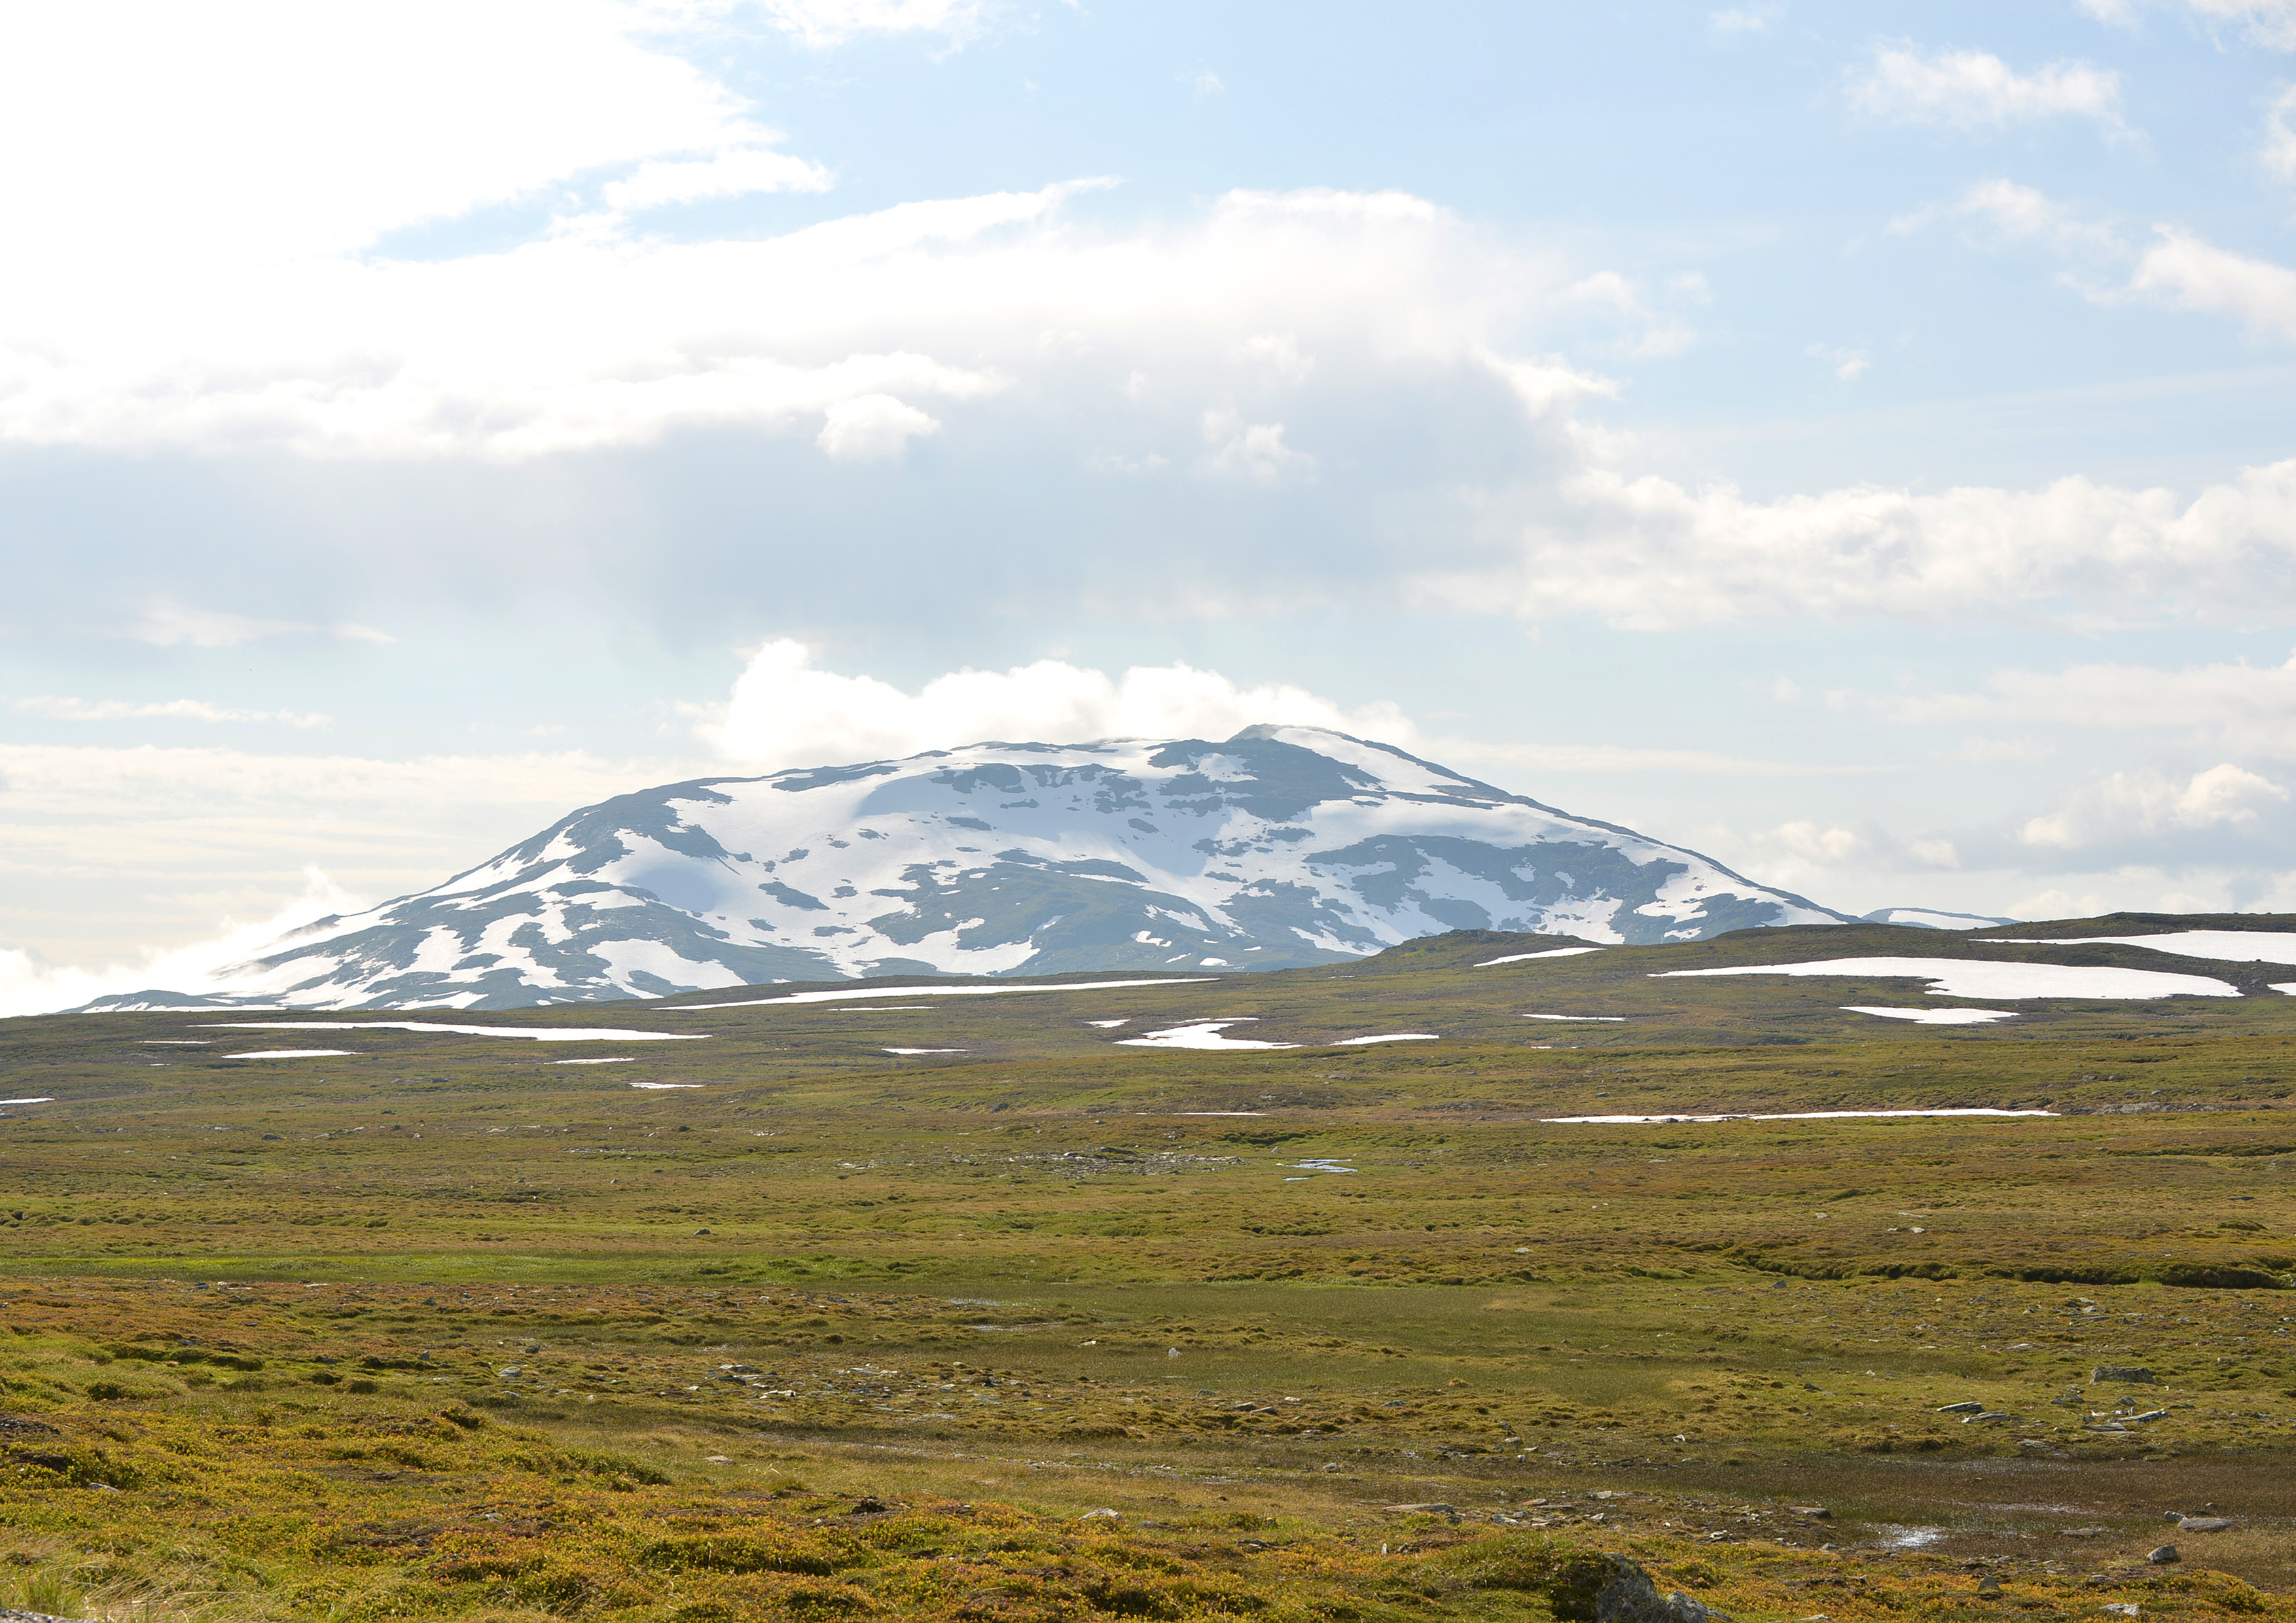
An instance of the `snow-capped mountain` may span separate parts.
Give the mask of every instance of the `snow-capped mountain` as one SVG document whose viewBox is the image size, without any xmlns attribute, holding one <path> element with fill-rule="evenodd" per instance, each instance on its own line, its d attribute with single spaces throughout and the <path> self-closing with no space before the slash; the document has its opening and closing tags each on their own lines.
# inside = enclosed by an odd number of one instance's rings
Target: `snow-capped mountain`
<svg viewBox="0 0 2296 1623">
<path fill-rule="evenodd" d="M 1308 727 L 1253 727 L 1225 742 L 1124 740 L 1073 745 L 986 743 L 889 761 L 670 784 L 598 803 L 433 889 L 306 927 L 203 986 L 105 998 L 91 1009 L 261 1004 L 303 1008 L 503 1008 L 797 980 L 941 972 L 996 975 L 1120 969 L 1264 969 L 1338 962 L 1457 927 L 1569 934 L 1606 942 L 1695 939 L 1748 926 L 1847 922 L 1842 915 L 1748 881 L 1702 856 L 1511 794 L 1377 743 Z"/>
</svg>

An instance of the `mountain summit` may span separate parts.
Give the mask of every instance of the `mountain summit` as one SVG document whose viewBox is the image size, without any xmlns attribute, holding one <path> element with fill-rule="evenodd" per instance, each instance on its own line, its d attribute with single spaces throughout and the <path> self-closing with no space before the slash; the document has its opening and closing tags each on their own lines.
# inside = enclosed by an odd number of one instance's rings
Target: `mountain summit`
<svg viewBox="0 0 2296 1623">
<path fill-rule="evenodd" d="M 1341 961 L 1460 927 L 1543 932 L 1629 944 L 1698 939 L 1751 926 L 1848 922 L 1798 897 L 1757 885 L 1702 856 L 1505 792 L 1384 745 L 1308 727 L 1257 726 L 1224 742 L 1123 740 L 1070 745 L 983 743 L 895 760 L 674 783 L 594 804 L 438 888 L 303 928 L 205 987 L 105 998 L 94 1009 L 263 1004 L 304 1008 L 496 1008 L 619 998 L 781 980 L 942 973 L 1005 975 L 1086 970 L 1275 969 Z"/>
</svg>

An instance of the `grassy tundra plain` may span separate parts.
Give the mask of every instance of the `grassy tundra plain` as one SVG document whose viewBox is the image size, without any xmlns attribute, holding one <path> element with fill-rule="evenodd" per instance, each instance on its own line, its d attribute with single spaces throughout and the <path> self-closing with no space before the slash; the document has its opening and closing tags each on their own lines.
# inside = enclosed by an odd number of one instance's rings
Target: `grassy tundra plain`
<svg viewBox="0 0 2296 1623">
<path fill-rule="evenodd" d="M 1335 969 L 988 996 L 921 996 L 949 982 L 868 982 L 864 998 L 709 1009 L 800 988 L 498 1013 L 348 1014 L 356 1031 L 237 1029 L 225 1020 L 324 1024 L 328 1016 L 161 1012 L 6 1021 L 0 1105 L 0 1603 L 63 1614 L 205 1620 L 1266 1618 L 1332 1622 L 1570 1616 L 1575 1559 L 1610 1550 L 1737 1619 L 2296 1616 L 2296 1240 L 2286 1168 L 2296 1154 L 2296 1001 L 2270 988 L 2295 971 L 2111 946 L 1997 947 L 1920 930 L 1857 926 L 1477 965 L 1562 942 L 1463 932 Z M 1996 1004 L 2018 1020 L 1939 1028 L 1846 1012 L 1844 1005 L 1962 1005 L 1903 979 L 1652 978 L 1678 969 L 1866 955 L 1976 957 L 2204 973 L 2244 996 Z M 1558 1117 L 1979 1107 L 2055 1115 L 1603 1124 Z M 1119 1038 L 1218 1020 L 1227 1038 L 1300 1045 L 1214 1051 L 1120 1045 Z M 554 1041 L 387 1029 L 391 1021 L 681 1036 Z M 2128 918 L 2019 934 L 2141 933 Z"/>
</svg>

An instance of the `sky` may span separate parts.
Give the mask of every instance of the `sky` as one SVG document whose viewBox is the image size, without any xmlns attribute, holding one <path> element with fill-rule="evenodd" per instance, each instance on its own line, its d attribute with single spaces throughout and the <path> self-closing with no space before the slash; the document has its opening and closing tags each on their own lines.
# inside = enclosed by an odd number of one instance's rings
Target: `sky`
<svg viewBox="0 0 2296 1623">
<path fill-rule="evenodd" d="M 392 4 L 85 3 L 0 9 L 0 1013 L 179 980 L 304 919 L 432 885 L 589 801 L 660 783 L 877 758 L 985 739 L 1226 734 L 1258 721 L 1308 722 L 1380 739 L 1568 811 L 1626 824 L 1848 912 L 1907 905 L 2021 918 L 2296 905 L 2296 0 L 1382 4 L 1078 0 L 406 0 Z"/>
</svg>

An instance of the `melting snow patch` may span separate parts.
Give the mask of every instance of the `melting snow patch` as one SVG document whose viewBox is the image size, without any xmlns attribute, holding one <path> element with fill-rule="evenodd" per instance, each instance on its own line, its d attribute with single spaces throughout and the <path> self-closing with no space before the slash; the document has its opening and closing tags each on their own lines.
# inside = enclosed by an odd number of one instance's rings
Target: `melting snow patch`
<svg viewBox="0 0 2296 1623">
<path fill-rule="evenodd" d="M 551 1065 L 589 1065 L 637 1062 L 635 1058 L 627 1057 L 596 1058 L 586 1057 L 545 1062 Z"/>
<path fill-rule="evenodd" d="M 1478 963 L 1473 967 L 1490 967 L 1529 961 L 1587 954 L 1603 950 L 1599 947 L 1574 947 L 1503 956 Z"/>
<path fill-rule="evenodd" d="M 1985 1107 L 1913 1110 L 1841 1111 L 1767 1114 L 1657 1115 L 1595 1115 L 1542 1119 L 1552 1123 L 1638 1124 L 1698 1123 L 1880 1118 L 2054 1117 L 2058 1113 L 2040 1109 L 2007 1109 Z"/>
<path fill-rule="evenodd" d="M 1311 1173 L 1354 1173 L 1358 1169 L 1345 1164 L 1343 1160 L 1324 1158 L 1311 1158 L 1290 1164 L 1296 1168 Z"/>
<path fill-rule="evenodd" d="M 1130 1022 L 1130 1017 L 1124 1019 L 1093 1021 L 1086 1022 L 1089 1026 L 1104 1029 L 1119 1028 Z"/>
<path fill-rule="evenodd" d="M 269 1051 L 256 1051 L 228 1054 L 221 1057 L 242 1060 L 264 1060 L 309 1057 L 359 1057 L 356 1052 L 328 1049 L 284 1049 Z"/>
<path fill-rule="evenodd" d="M 1232 1039 L 1220 1035 L 1225 1028 L 1257 1017 L 1242 1017 L 1235 1019 L 1196 1023 L 1151 1032 L 1140 1037 L 1119 1040 L 1119 1045 L 1137 1045 L 1177 1049 L 1242 1051 L 1293 1048 L 1299 1045 L 1243 1039 Z"/>
<path fill-rule="evenodd" d="M 211 1045 L 214 1039 L 144 1039 L 142 1045 Z"/>
<path fill-rule="evenodd" d="M 884 1047 L 883 1051 L 895 1055 L 910 1055 L 963 1053 L 970 1051 L 958 1048 Z"/>
<path fill-rule="evenodd" d="M 2014 962 L 1902 957 L 1844 958 L 1789 964 L 1738 966 L 1661 972 L 1651 978 L 1686 978 L 1740 974 L 1918 979 L 1931 981 L 1930 995 L 2010 1000 L 2043 998 L 2152 999 L 2180 996 L 2237 997 L 2242 994 L 2229 983 L 2206 977 L 2153 971 Z"/>
<path fill-rule="evenodd" d="M 2296 932 L 2197 930 L 2147 935 L 2083 937 L 2046 940 L 2009 938 L 1978 938 L 1989 943 L 2065 947 L 2105 944 L 2131 945 L 2179 955 L 2227 962 L 2252 962 L 2296 965 Z"/>
<path fill-rule="evenodd" d="M 1982 1024 L 2021 1017 L 2013 1012 L 1961 1008 L 1950 1009 L 1934 1008 L 1843 1005 L 1845 1012 L 1934 1025 L 1956 1025 Z"/>
<path fill-rule="evenodd" d="M 1547 1013 L 1527 1013 L 1520 1017 L 1529 1019 L 1554 1021 L 1623 1023 L 1628 1017 L 1574 1016 Z"/>
<path fill-rule="evenodd" d="M 292 1022 L 206 1022 L 207 1029 L 308 1030 L 323 1031 L 390 1030 L 494 1037 L 549 1042 L 606 1040 L 707 1040 L 706 1034 L 673 1034 L 605 1029 L 494 1027 L 424 1022 L 398 1022 L 381 1021 L 340 1022 L 296 1021 Z"/>
<path fill-rule="evenodd" d="M 991 996 L 1026 992 L 1060 992 L 1201 983 L 1219 979 L 1216 977 L 1171 978 L 1051 984 L 907 988 L 898 988 L 894 995 L 931 996 Z M 719 1004 L 683 1005 L 661 1010 L 662 1013 L 679 1013 L 734 1008 L 861 1000 L 886 995 L 885 988 L 865 990 L 839 990 L 789 994 L 776 998 Z"/>
<path fill-rule="evenodd" d="M 54 1096 L 42 1096 L 8 1099 L 0 1099 L 0 1106 L 54 1102 Z"/>
<path fill-rule="evenodd" d="M 627 1086 L 635 1089 L 654 1091 L 662 1090 L 702 1088 L 708 1085 L 692 1084 L 676 1084 L 662 1082 L 633 1082 Z"/>
<path fill-rule="evenodd" d="M 1439 1034 L 1398 1033 L 1365 1036 L 1341 1040 L 1330 1045 L 1363 1045 L 1398 1041 L 1440 1040 Z"/>
</svg>

